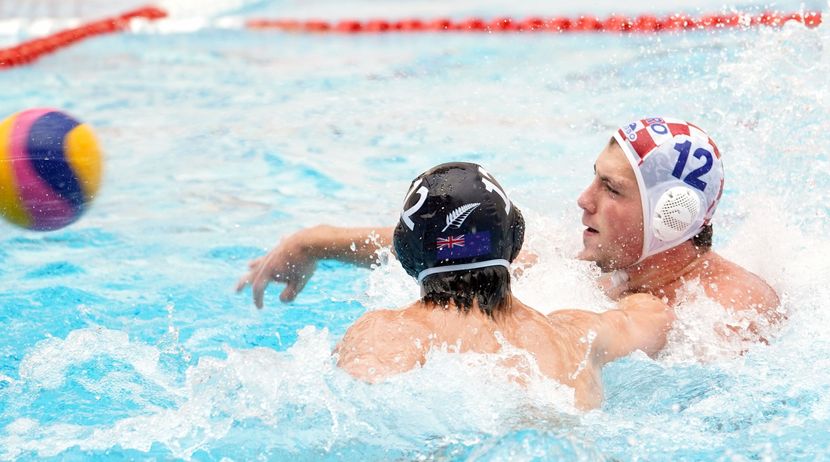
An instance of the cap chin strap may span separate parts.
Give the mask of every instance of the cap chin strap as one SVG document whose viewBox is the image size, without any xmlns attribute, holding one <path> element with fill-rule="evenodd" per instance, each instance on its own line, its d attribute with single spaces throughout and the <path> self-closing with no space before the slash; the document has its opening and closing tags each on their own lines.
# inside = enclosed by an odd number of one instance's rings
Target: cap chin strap
<svg viewBox="0 0 830 462">
<path fill-rule="evenodd" d="M 418 283 L 421 284 L 424 278 L 433 274 L 474 269 L 493 266 L 503 266 L 509 270 L 510 266 L 510 262 L 504 259 L 494 259 L 478 262 L 470 263 L 435 267 L 424 270 L 419 273 L 417 279 Z"/>
<path fill-rule="evenodd" d="M 616 131 L 613 136 L 623 151 L 635 175 L 640 193 L 643 216 L 643 245 L 640 258 L 636 262 L 618 271 L 624 271 L 640 263 L 646 259 L 663 251 L 673 248 L 697 234 L 699 229 L 687 237 L 686 236 L 703 213 L 701 201 L 689 188 L 682 184 L 669 188 L 652 204 L 651 199 L 638 163 L 640 158 L 631 150 L 629 142 Z M 684 212 L 693 217 L 688 225 L 683 226 L 675 221 L 671 214 Z M 659 240 L 662 244 L 653 246 L 655 240 Z M 668 246 L 664 244 L 673 241 L 672 245 Z"/>
<path fill-rule="evenodd" d="M 644 233 L 643 246 L 641 252 L 641 256 L 636 262 L 629 266 L 629 268 L 641 262 L 650 255 L 647 254 L 651 241 L 651 223 L 649 211 L 650 207 L 649 201 L 647 195 L 647 189 L 638 164 L 639 157 L 635 153 L 631 151 L 628 140 L 624 138 L 617 131 L 612 135 L 622 150 L 634 173 L 640 193 L 641 205 L 641 209 L 643 212 L 643 223 Z"/>
</svg>

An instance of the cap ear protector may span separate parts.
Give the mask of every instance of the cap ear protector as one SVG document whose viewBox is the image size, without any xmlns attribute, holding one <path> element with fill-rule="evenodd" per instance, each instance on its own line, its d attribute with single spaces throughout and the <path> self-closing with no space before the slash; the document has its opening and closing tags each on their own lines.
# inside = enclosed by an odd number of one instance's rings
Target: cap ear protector
<svg viewBox="0 0 830 462">
<path fill-rule="evenodd" d="M 662 241 L 673 241 L 685 235 L 696 222 L 701 213 L 701 201 L 698 195 L 690 188 L 683 186 L 675 186 L 667 190 L 657 199 L 652 222 L 652 229 L 655 236 Z"/>
<path fill-rule="evenodd" d="M 514 213 L 513 219 L 511 224 L 512 236 L 512 251 L 509 260 L 511 263 L 518 257 L 523 245 L 525 229 L 525 222 L 522 214 L 519 208 L 514 205 L 513 207 Z"/>
</svg>

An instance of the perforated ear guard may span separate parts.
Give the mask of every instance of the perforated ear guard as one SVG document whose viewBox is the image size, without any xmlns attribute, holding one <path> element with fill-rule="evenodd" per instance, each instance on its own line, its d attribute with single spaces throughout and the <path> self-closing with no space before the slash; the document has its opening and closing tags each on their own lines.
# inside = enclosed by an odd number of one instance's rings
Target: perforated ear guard
<svg viewBox="0 0 830 462">
<path fill-rule="evenodd" d="M 695 223 L 699 221 L 702 207 L 700 197 L 690 188 L 682 186 L 675 186 L 664 192 L 656 202 L 652 223 L 654 235 L 660 240 L 669 242 L 681 238 Z"/>
</svg>

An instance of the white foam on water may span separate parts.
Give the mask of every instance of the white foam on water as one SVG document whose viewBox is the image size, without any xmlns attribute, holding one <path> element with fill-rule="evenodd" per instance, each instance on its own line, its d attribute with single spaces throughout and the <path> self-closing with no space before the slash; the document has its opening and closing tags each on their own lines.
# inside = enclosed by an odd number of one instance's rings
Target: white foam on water
<svg viewBox="0 0 830 462">
<path fill-rule="evenodd" d="M 512 287 L 518 298 L 528 305 L 545 314 L 562 309 L 581 309 L 597 312 L 605 311 L 615 304 L 600 292 L 596 283 L 600 273 L 598 268 L 591 263 L 574 259 L 582 246 L 578 231 L 583 228 L 575 221 L 547 216 L 530 208 L 523 208 L 526 226 L 524 250 L 539 259 L 529 267 L 520 262 L 514 265 L 520 270 L 512 282 Z"/>
<path fill-rule="evenodd" d="M 749 332 L 749 322 L 758 318 L 756 314 L 738 313 L 725 309 L 713 300 L 707 298 L 698 281 L 690 281 L 678 297 L 682 300 L 675 308 L 677 318 L 667 337 L 667 344 L 659 355 L 664 364 L 705 363 L 732 359 L 757 343 L 759 337 Z"/>
<path fill-rule="evenodd" d="M 160 353 L 157 348 L 130 341 L 126 332 L 98 327 L 74 330 L 65 339 L 49 338 L 40 342 L 21 361 L 19 370 L 20 378 L 33 385 L 47 389 L 55 389 L 63 384 L 69 367 L 83 365 L 95 358 L 104 357 L 127 363 L 141 375 L 167 389 L 173 388 L 168 378 L 158 367 Z"/>
<path fill-rule="evenodd" d="M 416 281 L 408 275 L 399 262 L 388 247 L 378 249 L 379 264 L 375 266 L 369 276 L 365 295 L 360 300 L 369 310 L 380 309 L 391 309 L 407 306 L 420 297 L 420 290 Z"/>
<path fill-rule="evenodd" d="M 179 406 L 163 409 L 147 406 L 140 415 L 124 418 L 106 426 L 85 426 L 60 423 L 46 425 L 22 416 L 8 425 L 0 439 L 0 457 L 10 460 L 30 452 L 49 458 L 75 446 L 83 451 L 101 451 L 117 447 L 147 452 L 155 444 L 165 445 L 175 457 L 189 459 L 196 451 L 229 436 L 237 423 L 255 421 L 268 433 L 268 446 L 292 450 L 304 447 L 326 448 L 355 439 L 379 446 L 419 448 L 423 439 L 438 436 L 451 439 L 469 432 L 496 434 L 528 411 L 566 416 L 576 414 L 573 404 L 573 391 L 541 376 L 531 355 L 508 346 L 499 354 L 458 354 L 445 347 L 429 352 L 426 365 L 373 386 L 355 380 L 337 368 L 332 357 L 333 340 L 326 329 L 303 328 L 296 343 L 284 353 L 265 348 L 241 350 L 226 348 L 227 358 L 205 357 L 187 370 L 185 384 L 174 393 L 182 398 Z M 66 340 L 53 339 L 38 346 L 21 367 L 28 373 L 20 379 L 42 386 L 55 386 L 65 380 L 66 367 L 57 357 L 44 361 L 61 345 L 74 353 L 82 342 L 87 350 L 122 360 L 126 356 L 108 345 L 124 347 L 126 334 L 109 331 L 93 335 L 85 330 L 71 332 Z M 157 380 L 158 356 L 152 347 L 130 346 L 133 352 L 144 350 L 145 356 L 141 362 L 133 361 L 137 373 L 145 380 Z M 500 365 L 508 358 L 526 364 L 521 375 Z M 525 390 L 514 382 L 513 377 L 528 383 Z M 108 377 L 98 384 L 106 386 Z"/>
</svg>

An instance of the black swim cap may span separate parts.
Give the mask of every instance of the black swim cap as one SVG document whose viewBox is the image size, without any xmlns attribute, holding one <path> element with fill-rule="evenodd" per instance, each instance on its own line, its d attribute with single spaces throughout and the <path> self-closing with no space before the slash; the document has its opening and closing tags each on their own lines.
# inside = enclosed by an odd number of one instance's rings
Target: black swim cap
<svg viewBox="0 0 830 462">
<path fill-rule="evenodd" d="M 503 266 L 507 268 L 520 251 L 524 235 L 524 221 L 519 209 L 513 205 L 498 182 L 478 164 L 456 162 L 438 165 L 418 176 L 412 183 L 404 200 L 403 210 L 394 234 L 394 247 L 399 260 L 406 271 L 420 282 L 431 274 L 480 268 L 491 266 Z"/>
</svg>

